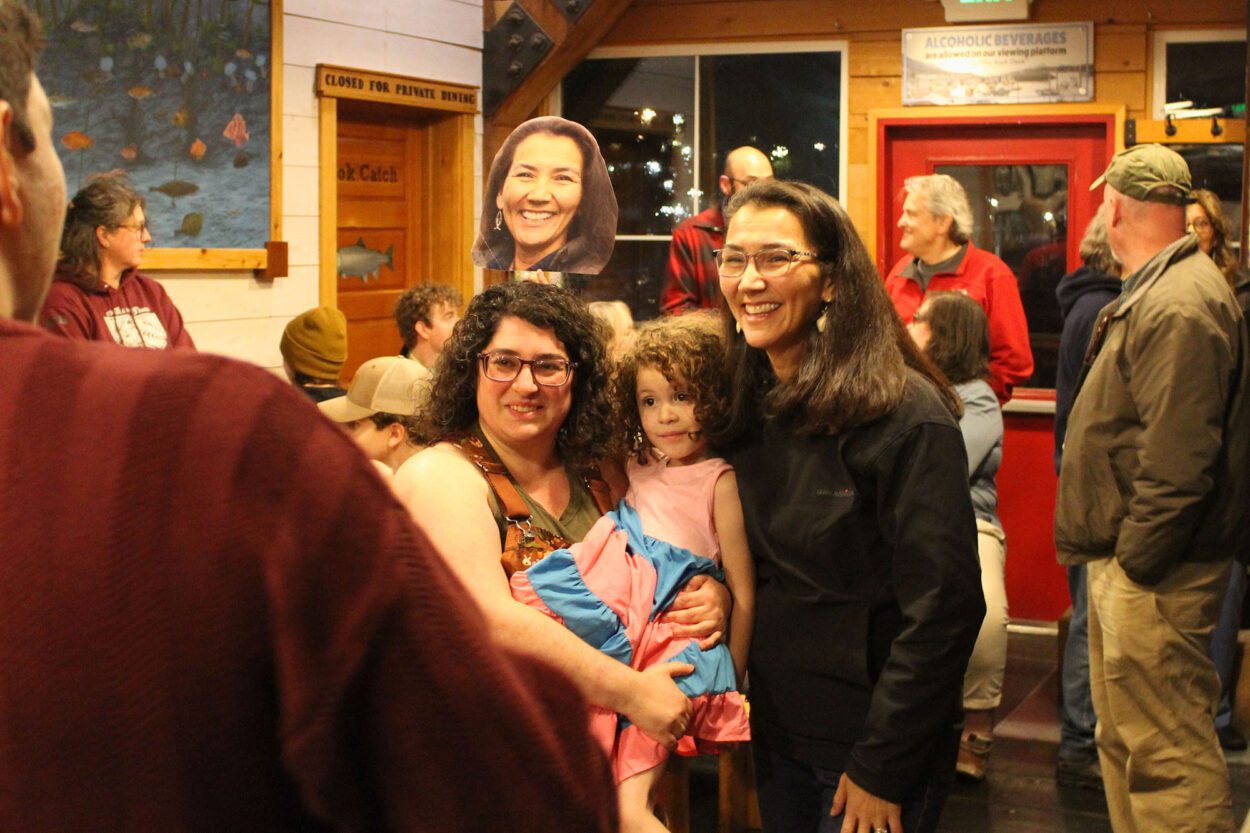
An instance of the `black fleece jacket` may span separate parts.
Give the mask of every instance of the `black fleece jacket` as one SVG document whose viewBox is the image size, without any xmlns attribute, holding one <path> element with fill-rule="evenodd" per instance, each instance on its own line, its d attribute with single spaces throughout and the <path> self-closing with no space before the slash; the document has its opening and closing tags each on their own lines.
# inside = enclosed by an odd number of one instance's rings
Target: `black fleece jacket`
<svg viewBox="0 0 1250 833">
<path fill-rule="evenodd" d="M 902 405 L 886 417 L 832 436 L 798 438 L 784 420 L 768 420 L 725 455 L 735 467 L 751 550 L 757 565 L 756 617 L 750 663 L 754 739 L 789 757 L 820 768 L 843 769 L 859 787 L 899 804 L 951 762 L 937 752 L 959 725 L 963 674 L 985 611 L 980 583 L 975 524 L 968 485 L 967 461 L 959 428 L 930 382 L 912 373 Z"/>
</svg>

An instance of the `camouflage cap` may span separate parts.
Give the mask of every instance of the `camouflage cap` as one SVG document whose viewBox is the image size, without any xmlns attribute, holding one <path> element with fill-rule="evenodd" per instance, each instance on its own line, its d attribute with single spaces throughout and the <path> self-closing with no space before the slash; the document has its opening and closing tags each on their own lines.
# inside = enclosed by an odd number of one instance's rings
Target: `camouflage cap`
<svg viewBox="0 0 1250 833">
<path fill-rule="evenodd" d="M 1177 152 L 1158 144 L 1140 144 L 1127 149 L 1115 155 L 1106 170 L 1089 188 L 1093 190 L 1105 182 L 1121 193 L 1134 199 L 1182 205 L 1194 202 L 1190 172 L 1186 161 Z"/>
</svg>

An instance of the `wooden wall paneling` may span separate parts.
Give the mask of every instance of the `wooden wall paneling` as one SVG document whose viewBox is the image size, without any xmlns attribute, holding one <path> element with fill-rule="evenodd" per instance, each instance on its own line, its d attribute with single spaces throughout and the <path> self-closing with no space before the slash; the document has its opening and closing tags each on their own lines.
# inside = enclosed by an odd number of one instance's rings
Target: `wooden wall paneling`
<svg viewBox="0 0 1250 833">
<path fill-rule="evenodd" d="M 1224 132 L 1216 138 L 1211 132 L 1212 123 L 1210 119 L 1194 119 L 1174 121 L 1177 132 L 1172 137 L 1166 134 L 1166 121 L 1139 118 L 1136 123 L 1136 138 L 1138 143 L 1227 143 L 1244 144 L 1247 130 L 1245 121 L 1240 119 L 1234 120 L 1221 119 L 1219 123 Z"/>
<path fill-rule="evenodd" d="M 882 31 L 884 21 L 906 21 L 905 26 L 945 26 L 941 6 L 937 3 L 917 3 L 913 0 L 880 0 L 874 3 L 834 4 L 824 0 L 734 0 L 730 2 L 708 3 L 696 10 L 687 5 L 636 6 L 626 12 L 617 26 L 604 40 L 604 45 L 651 43 L 736 39 L 845 37 L 850 32 Z"/>
<path fill-rule="evenodd" d="M 430 222 L 430 239 L 426 251 L 426 280 L 455 286 L 466 301 L 473 295 L 474 279 L 470 250 L 476 235 L 473 220 L 474 189 L 473 152 L 475 136 L 473 115 L 464 114 L 436 120 L 430 127 L 427 151 L 429 172 L 426 209 Z"/>
<path fill-rule="evenodd" d="M 890 40 L 852 40 L 849 45 L 848 56 L 848 72 L 851 77 L 868 77 L 881 76 L 902 77 L 902 58 L 901 37 Z"/>
<path fill-rule="evenodd" d="M 848 165 L 853 164 L 866 164 L 868 160 L 868 131 L 866 127 L 847 128 L 847 161 Z"/>
<path fill-rule="evenodd" d="M 320 171 L 319 180 L 319 305 L 337 306 L 337 285 L 336 262 L 338 217 L 337 206 L 337 134 L 338 130 L 337 99 L 322 96 L 318 101 L 318 138 Z"/>
<path fill-rule="evenodd" d="M 1145 111 L 1147 96 L 1146 77 L 1144 72 L 1106 72 L 1095 75 L 1095 103 L 1124 105 L 1130 111 Z"/>
<path fill-rule="evenodd" d="M 408 266 L 406 280 L 407 287 L 435 280 L 429 265 L 429 251 L 432 246 L 433 225 L 430 213 L 430 201 L 425 195 L 435 192 L 431 181 L 432 166 L 429 151 L 429 128 L 421 129 L 408 129 L 405 138 L 405 156 L 408 163 L 405 184 L 407 215 L 404 219 L 407 232 L 405 240 Z"/>
<path fill-rule="evenodd" d="M 851 113 L 863 114 L 875 109 L 901 106 L 901 76 L 894 77 L 850 78 L 848 82 L 848 109 Z"/>
<path fill-rule="evenodd" d="M 1094 55 L 1096 75 L 1105 72 L 1145 71 L 1148 61 L 1148 36 L 1145 26 L 1120 27 L 1100 26 L 1095 28 L 1095 46 Z"/>
</svg>

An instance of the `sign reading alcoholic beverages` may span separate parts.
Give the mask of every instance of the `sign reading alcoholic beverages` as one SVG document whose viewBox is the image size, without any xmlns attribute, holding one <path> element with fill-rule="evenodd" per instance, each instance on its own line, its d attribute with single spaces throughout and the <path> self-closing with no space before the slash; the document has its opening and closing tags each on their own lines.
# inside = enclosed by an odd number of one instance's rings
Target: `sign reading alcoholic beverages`
<svg viewBox="0 0 1250 833">
<path fill-rule="evenodd" d="M 465 113 L 476 113 L 478 109 L 478 89 L 474 87 L 320 64 L 316 69 L 316 91 L 321 96 L 352 99 Z"/>
<path fill-rule="evenodd" d="M 903 72 L 903 105 L 945 105 L 1091 101 L 1093 97 L 1093 23 L 941 27 L 902 30 Z"/>
</svg>

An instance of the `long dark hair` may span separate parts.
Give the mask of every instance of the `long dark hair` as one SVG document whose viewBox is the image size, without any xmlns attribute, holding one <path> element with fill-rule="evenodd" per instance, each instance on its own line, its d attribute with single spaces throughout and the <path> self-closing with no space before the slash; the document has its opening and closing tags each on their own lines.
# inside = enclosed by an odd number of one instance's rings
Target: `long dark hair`
<svg viewBox="0 0 1250 833">
<path fill-rule="evenodd" d="M 1221 271 L 1230 285 L 1235 285 L 1238 266 L 1237 258 L 1228 243 L 1228 224 L 1223 212 L 1221 200 L 1214 192 L 1206 189 L 1195 189 L 1191 194 L 1202 209 L 1211 225 L 1213 233 L 1212 247 L 1210 257 Z"/>
<path fill-rule="evenodd" d="M 800 435 L 834 434 L 889 414 L 902 403 L 910 368 L 930 380 L 941 393 L 954 416 L 962 414 L 960 400 L 927 358 L 919 351 L 901 323 L 869 255 L 843 208 L 829 195 L 804 183 L 760 180 L 743 188 L 731 199 L 726 212 L 729 222 L 742 207 L 782 208 L 798 219 L 810 247 L 817 253 L 823 278 L 832 284 L 833 298 L 824 311 L 825 325 L 822 333 L 812 321 L 805 356 L 794 379 L 782 384 L 775 378 L 765 352 L 748 345 L 727 310 L 724 317 L 729 345 L 726 359 L 731 388 L 730 415 L 726 424 L 711 434 L 712 443 L 722 447 L 738 439 L 764 418 L 789 417 Z"/>
<path fill-rule="evenodd" d="M 584 465 L 596 460 L 610 438 L 609 375 L 607 355 L 598 324 L 582 302 L 567 289 L 528 281 L 501 283 L 490 287 L 472 299 L 462 319 L 457 323 L 439 359 L 428 403 L 415 432 L 419 442 L 429 443 L 468 429 L 478 417 L 476 398 L 480 366 L 478 357 L 492 338 L 502 318 L 512 315 L 540 328 L 551 329 L 577 365 L 570 383 L 573 387 L 570 411 L 559 431 L 555 447 L 563 462 Z"/>
<path fill-rule="evenodd" d="M 541 117 L 525 122 L 511 133 L 495 157 L 488 175 L 478 237 L 472 249 L 474 262 L 489 268 L 511 269 L 515 252 L 514 238 L 505 223 L 496 229 L 497 211 L 492 211 L 512 164 L 517 146 L 528 137 L 539 133 L 571 138 L 582 154 L 582 199 L 569 228 L 565 249 L 553 270 L 597 274 L 607 263 L 614 247 L 618 212 L 616 199 L 606 166 L 593 135 L 582 125 L 557 117 Z"/>
<path fill-rule="evenodd" d="M 100 284 L 100 267 L 99 244 L 96 234 L 97 227 L 114 228 L 126 222 L 137 207 L 145 206 L 145 199 L 122 171 L 97 175 L 73 197 L 68 206 L 61 241 L 60 270 L 71 276 L 72 282 L 88 292 Z"/>
<path fill-rule="evenodd" d="M 948 291 L 939 291 L 926 294 L 923 322 L 929 326 L 930 338 L 924 352 L 952 384 L 961 384 L 978 379 L 988 379 L 990 351 L 988 317 L 979 303 L 963 293 Z"/>
</svg>

